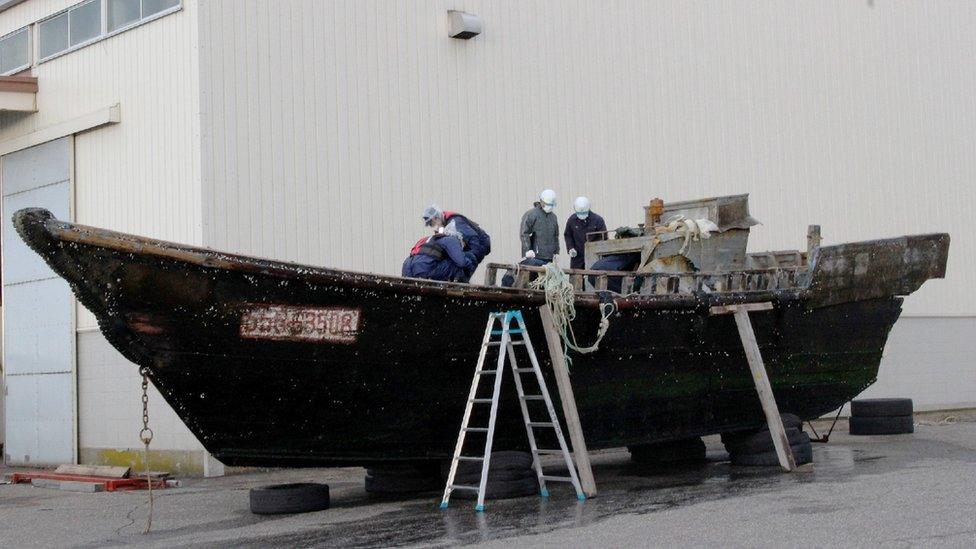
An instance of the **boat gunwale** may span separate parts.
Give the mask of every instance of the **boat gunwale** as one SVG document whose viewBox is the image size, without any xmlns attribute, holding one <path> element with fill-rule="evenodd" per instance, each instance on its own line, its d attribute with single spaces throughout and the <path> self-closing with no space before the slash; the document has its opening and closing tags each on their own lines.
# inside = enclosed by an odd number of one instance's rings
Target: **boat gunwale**
<svg viewBox="0 0 976 549">
<path fill-rule="evenodd" d="M 542 290 L 427 280 L 321 267 L 227 252 L 136 235 L 57 219 L 47 209 L 27 208 L 14 213 L 15 223 L 26 230 L 32 225 L 41 228 L 53 241 L 79 244 L 174 261 L 207 268 L 291 279 L 299 278 L 307 282 L 376 289 L 386 291 L 399 290 L 426 295 L 437 294 L 449 297 L 463 297 L 508 303 L 525 306 L 539 306 L 545 304 L 545 294 Z M 610 298 L 619 310 L 632 309 L 665 309 L 706 307 L 714 305 L 803 298 L 809 293 L 804 287 L 783 289 L 709 293 L 619 295 L 614 293 L 576 293 L 575 306 L 589 308 L 598 308 Z"/>
</svg>

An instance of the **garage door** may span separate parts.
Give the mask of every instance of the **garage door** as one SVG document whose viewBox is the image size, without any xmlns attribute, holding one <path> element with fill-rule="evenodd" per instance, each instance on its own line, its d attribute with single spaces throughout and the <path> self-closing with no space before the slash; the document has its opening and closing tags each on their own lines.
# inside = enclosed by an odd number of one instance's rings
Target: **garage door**
<svg viewBox="0 0 976 549">
<path fill-rule="evenodd" d="M 74 302 L 67 283 L 52 272 L 38 255 L 28 248 L 15 232 L 10 219 L 14 212 L 25 207 L 49 208 L 58 219 L 70 219 L 71 137 L 50 142 L 3 156 L 0 184 L 3 216 L 2 241 L 3 337 L 6 436 L 5 453 L 7 462 L 14 465 L 72 463 L 76 461 L 75 346 Z"/>
</svg>

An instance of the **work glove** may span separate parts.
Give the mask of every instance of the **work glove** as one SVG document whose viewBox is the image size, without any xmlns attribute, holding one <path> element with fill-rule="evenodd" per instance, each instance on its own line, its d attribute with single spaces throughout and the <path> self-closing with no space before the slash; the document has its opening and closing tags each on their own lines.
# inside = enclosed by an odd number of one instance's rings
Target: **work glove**
<svg viewBox="0 0 976 549">
<path fill-rule="evenodd" d="M 525 258 L 530 259 L 532 259 L 536 257 L 536 255 L 534 251 L 532 250 L 528 250 L 525 254 Z"/>
<path fill-rule="evenodd" d="M 574 258 L 578 255 L 576 250 L 574 249 L 570 249 L 568 252 L 568 254 L 570 258 Z"/>
</svg>

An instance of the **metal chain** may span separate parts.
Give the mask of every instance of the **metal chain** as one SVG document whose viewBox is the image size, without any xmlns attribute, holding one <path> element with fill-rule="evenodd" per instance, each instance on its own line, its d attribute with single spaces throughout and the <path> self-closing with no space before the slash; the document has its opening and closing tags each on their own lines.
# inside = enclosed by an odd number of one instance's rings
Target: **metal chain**
<svg viewBox="0 0 976 549">
<path fill-rule="evenodd" d="M 152 523 L 153 507 L 154 500 L 152 490 L 152 481 L 150 473 L 150 458 L 149 449 L 153 436 L 153 432 L 149 427 L 148 404 L 148 368 L 143 367 L 139 370 L 142 375 L 142 381 L 141 385 L 142 391 L 142 428 L 139 433 L 139 437 L 144 445 L 144 462 L 148 493 L 148 511 L 146 527 L 143 534 L 148 534 L 151 528 Z"/>
</svg>

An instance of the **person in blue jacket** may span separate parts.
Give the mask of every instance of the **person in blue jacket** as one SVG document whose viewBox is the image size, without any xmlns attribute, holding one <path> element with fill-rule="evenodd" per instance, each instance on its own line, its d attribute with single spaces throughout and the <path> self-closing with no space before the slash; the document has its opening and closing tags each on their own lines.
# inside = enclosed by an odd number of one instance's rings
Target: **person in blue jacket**
<svg viewBox="0 0 976 549">
<path fill-rule="evenodd" d="M 473 253 L 464 251 L 461 234 L 453 228 L 446 228 L 442 227 L 433 235 L 415 247 L 417 253 L 411 253 L 404 262 L 402 268 L 402 276 L 407 277 L 444 281 L 454 281 L 465 282 L 473 271 L 475 264 Z"/>
<path fill-rule="evenodd" d="M 640 252 L 634 252 L 630 253 L 624 253 L 605 255 L 591 265 L 590 270 L 601 271 L 634 271 L 640 262 L 641 256 Z M 620 293 L 622 289 L 623 278 L 618 276 L 608 277 L 607 284 L 607 289 L 613 292 Z M 597 277 L 592 275 L 589 278 L 590 284 L 595 287 L 597 283 Z M 635 290 L 639 289 L 639 286 L 635 280 Z"/>
<path fill-rule="evenodd" d="M 472 266 L 463 275 L 460 281 L 468 282 L 478 266 L 491 251 L 491 245 L 490 236 L 476 223 L 465 216 L 455 212 L 441 210 L 436 204 L 432 204 L 423 211 L 422 218 L 426 225 L 436 230 L 443 228 L 460 234 L 463 239 L 464 251 L 471 253 L 474 261 Z"/>
</svg>

